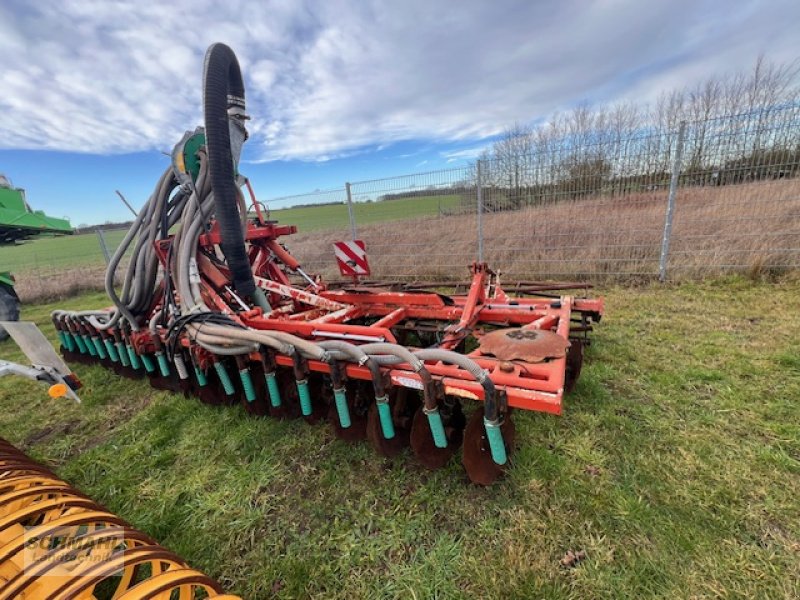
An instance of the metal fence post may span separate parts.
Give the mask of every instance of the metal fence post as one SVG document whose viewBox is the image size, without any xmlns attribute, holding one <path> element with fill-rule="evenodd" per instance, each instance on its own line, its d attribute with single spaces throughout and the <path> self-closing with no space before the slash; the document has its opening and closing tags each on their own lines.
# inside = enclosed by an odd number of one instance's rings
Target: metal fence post
<svg viewBox="0 0 800 600">
<path fill-rule="evenodd" d="M 483 237 L 483 201 L 482 178 L 482 162 L 479 158 L 476 163 L 477 217 L 478 259 L 479 264 L 483 262 L 483 246 L 484 242 Z"/>
<path fill-rule="evenodd" d="M 103 232 L 99 227 L 96 231 L 99 242 L 100 247 L 107 265 L 110 261 L 110 256 L 106 241 Z"/>
<path fill-rule="evenodd" d="M 356 224 L 352 200 L 351 191 L 351 184 L 346 181 L 345 186 L 349 217 L 352 238 L 354 241 L 357 237 L 357 233 Z"/>
<path fill-rule="evenodd" d="M 682 165 L 682 160 L 686 128 L 686 121 L 681 121 L 678 133 L 675 155 L 672 168 L 665 221 L 659 265 L 659 280 L 665 283 L 667 276 L 667 266 L 672 229 L 677 191 Z"/>
</svg>

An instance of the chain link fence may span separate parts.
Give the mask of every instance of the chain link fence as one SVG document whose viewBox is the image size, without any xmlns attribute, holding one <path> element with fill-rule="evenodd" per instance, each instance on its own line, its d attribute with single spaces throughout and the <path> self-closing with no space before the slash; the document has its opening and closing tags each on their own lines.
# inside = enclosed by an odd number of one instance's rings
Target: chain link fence
<svg viewBox="0 0 800 600">
<path fill-rule="evenodd" d="M 650 129 L 631 134 L 603 131 L 538 142 L 534 153 L 506 152 L 464 167 L 344 184 L 339 188 L 267 200 L 270 216 L 284 224 L 298 224 L 298 234 L 282 239 L 308 270 L 330 279 L 340 279 L 331 247 L 334 241 L 356 238 L 365 240 L 374 280 L 434 281 L 464 279 L 473 260 L 485 261 L 511 279 L 623 280 L 696 278 L 730 272 L 780 273 L 800 267 L 800 106 L 789 105 L 743 114 L 683 123 L 675 129 Z M 15 271 L 22 299 L 63 294 L 102 285 L 105 258 L 96 233 L 42 241 L 3 250 L 3 268 Z M 122 231 L 106 231 L 105 242 L 111 254 L 122 237 Z"/>
<path fill-rule="evenodd" d="M 800 106 L 792 105 L 732 116 L 682 123 L 674 130 L 647 130 L 631 136 L 607 131 L 540 144 L 536 153 L 507 153 L 461 168 L 346 184 L 341 191 L 350 209 L 350 226 L 315 235 L 296 248 L 295 241 L 287 242 L 302 255 L 316 244 L 313 265 L 330 277 L 335 270 L 330 250 L 332 240 L 356 237 L 365 240 L 374 276 L 379 279 L 432 280 L 461 278 L 472 260 L 482 260 L 515 279 L 662 279 L 693 278 L 729 272 L 778 273 L 800 267 Z M 307 202 L 307 196 L 295 196 L 297 202 Z"/>
</svg>

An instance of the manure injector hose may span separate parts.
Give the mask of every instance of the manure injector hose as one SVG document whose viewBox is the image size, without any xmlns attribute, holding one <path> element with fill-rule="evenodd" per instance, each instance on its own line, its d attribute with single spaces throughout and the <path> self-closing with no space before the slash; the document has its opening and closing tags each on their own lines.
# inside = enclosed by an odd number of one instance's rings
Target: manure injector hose
<svg viewBox="0 0 800 600">
<path fill-rule="evenodd" d="M 261 390 L 268 392 L 270 411 L 285 408 L 274 363 L 275 353 L 294 358 L 294 397 L 298 400 L 302 416 L 312 418 L 315 391 L 309 384 L 304 361 L 311 359 L 328 363 L 335 411 L 340 431 L 351 430 L 352 420 L 341 365 L 356 364 L 369 368 L 382 440 L 393 440 L 397 434 L 390 398 L 397 391 L 388 389 L 385 371 L 398 364 L 409 365 L 421 381 L 427 441 L 432 441 L 431 451 L 452 450 L 440 410 L 446 399 L 440 382 L 434 381 L 424 362 L 455 364 L 469 372 L 483 386 L 485 436 L 493 463 L 505 466 L 508 452 L 500 429 L 506 414 L 505 395 L 499 396 L 486 372 L 467 356 L 440 349 L 414 350 L 392 343 L 353 344 L 343 341 L 314 342 L 288 333 L 247 327 L 205 301 L 198 262 L 201 256 L 200 238 L 218 224 L 222 249 L 233 284 L 231 292 L 241 306 L 259 306 L 266 315 L 272 310 L 263 291 L 255 285 L 244 237 L 247 221 L 246 202 L 237 181 L 236 168 L 246 134 L 242 77 L 235 54 L 224 44 L 213 44 L 207 52 L 204 69 L 205 146 L 197 151 L 198 169 L 196 179 L 182 180 L 172 166 L 167 168 L 109 262 L 104 286 L 115 307 L 105 311 L 53 311 L 53 321 L 64 349 L 74 360 L 103 361 L 122 375 L 139 376 L 145 371 L 151 376 L 178 376 L 183 392 L 195 391 L 203 400 L 215 384 L 229 400 L 240 383 L 248 403 L 255 403 Z M 156 352 L 145 352 L 135 341 L 142 332 L 150 334 Z M 172 235 L 165 261 L 167 268 L 162 267 L 156 247 Z M 212 360 L 199 365 L 196 352 L 188 351 L 184 342 L 202 349 Z M 130 257 L 118 291 L 116 287 L 117 273 L 125 255 Z M 252 355 L 262 356 L 257 385 L 254 381 Z M 234 361 L 238 369 L 239 384 L 228 371 Z"/>
<path fill-rule="evenodd" d="M 112 597 L 119 600 L 170 599 L 192 600 L 197 597 L 219 600 L 239 600 L 237 596 L 225 594 L 219 583 L 188 566 L 186 562 L 67 484 L 42 465 L 35 462 L 5 440 L 0 439 L 0 600 L 89 600 Z"/>
</svg>

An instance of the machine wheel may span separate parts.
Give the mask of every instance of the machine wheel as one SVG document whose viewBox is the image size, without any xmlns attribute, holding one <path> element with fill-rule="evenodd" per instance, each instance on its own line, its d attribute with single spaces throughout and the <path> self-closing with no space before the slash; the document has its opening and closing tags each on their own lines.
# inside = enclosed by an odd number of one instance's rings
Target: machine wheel
<svg viewBox="0 0 800 600">
<path fill-rule="evenodd" d="M 13 289 L 9 286 L 0 284 L 0 321 L 17 321 L 19 318 L 19 300 Z M 0 341 L 7 339 L 9 336 L 5 329 L 0 326 Z"/>
</svg>

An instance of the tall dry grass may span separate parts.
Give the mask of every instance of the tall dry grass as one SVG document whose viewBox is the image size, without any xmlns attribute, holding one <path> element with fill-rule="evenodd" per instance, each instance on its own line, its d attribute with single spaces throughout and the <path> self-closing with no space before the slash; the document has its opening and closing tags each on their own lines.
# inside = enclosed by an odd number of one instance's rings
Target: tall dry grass
<svg viewBox="0 0 800 600">
<path fill-rule="evenodd" d="M 667 205 L 668 190 L 613 197 L 597 196 L 554 202 L 520 210 L 483 215 L 484 259 L 509 277 L 521 279 L 560 278 L 621 279 L 657 277 Z M 674 279 L 705 277 L 726 272 L 785 271 L 800 266 L 800 180 L 780 180 L 731 186 L 684 188 L 677 193 L 668 265 L 668 275 Z M 477 257 L 477 220 L 475 214 L 384 223 L 359 229 L 359 237 L 365 239 L 374 276 L 381 278 L 424 279 L 449 279 L 465 277 L 467 265 Z M 334 239 L 348 239 L 348 231 L 338 231 L 295 236 L 289 243 L 292 250 L 329 278 L 337 274 L 329 249 Z"/>
<path fill-rule="evenodd" d="M 554 202 L 515 211 L 483 215 L 484 259 L 511 279 L 572 279 L 577 278 L 626 280 L 657 277 L 667 200 L 667 190 L 614 197 L 596 196 Z M 727 272 L 760 273 L 784 272 L 800 267 L 800 180 L 778 180 L 720 187 L 681 188 L 677 194 L 668 267 L 670 279 L 702 278 Z M 366 241 L 373 274 L 375 278 L 415 280 L 464 279 L 469 265 L 477 256 L 476 214 L 392 221 L 360 227 L 358 236 Z M 19 293 L 23 300 L 63 297 L 81 290 L 102 288 L 104 270 L 98 253 L 98 266 L 45 272 L 16 273 Z M 340 278 L 332 254 L 332 242 L 349 238 L 349 230 L 334 229 L 299 234 L 283 240 L 309 271 L 318 272 L 328 279 Z"/>
</svg>

